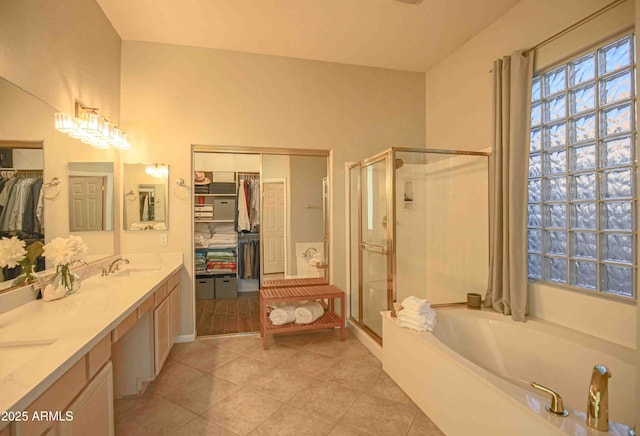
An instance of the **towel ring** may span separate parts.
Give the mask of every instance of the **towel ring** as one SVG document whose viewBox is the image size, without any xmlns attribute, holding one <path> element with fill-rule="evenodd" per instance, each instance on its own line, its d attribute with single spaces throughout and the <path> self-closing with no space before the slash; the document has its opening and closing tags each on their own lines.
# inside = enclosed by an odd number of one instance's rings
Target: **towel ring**
<svg viewBox="0 0 640 436">
<path fill-rule="evenodd" d="M 45 191 L 44 193 L 43 191 L 43 197 L 48 200 L 55 200 L 60 194 L 60 188 L 61 180 L 57 177 L 53 177 L 50 182 L 44 183 L 42 187 Z M 47 196 L 46 194 L 46 190 L 53 188 L 54 188 L 56 192 L 55 192 L 53 196 Z"/>
<path fill-rule="evenodd" d="M 135 201 L 137 198 L 137 194 L 132 190 L 131 190 L 125 194 L 125 196 L 128 200 L 133 201 Z"/>
<path fill-rule="evenodd" d="M 186 199 L 188 196 L 188 192 L 190 192 L 190 188 L 189 186 L 185 184 L 185 180 L 182 178 L 177 178 L 176 181 L 176 185 L 173 190 L 174 195 L 180 199 Z M 182 196 L 178 194 L 179 190 L 179 188 L 183 188 L 187 193 L 187 196 Z"/>
</svg>

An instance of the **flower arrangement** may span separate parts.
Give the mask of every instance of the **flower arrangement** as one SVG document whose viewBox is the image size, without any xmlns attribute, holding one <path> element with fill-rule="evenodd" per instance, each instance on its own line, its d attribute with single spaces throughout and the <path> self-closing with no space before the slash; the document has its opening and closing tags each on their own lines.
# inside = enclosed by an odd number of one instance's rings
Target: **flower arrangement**
<svg viewBox="0 0 640 436">
<path fill-rule="evenodd" d="M 13 285 L 22 285 L 31 283 L 37 280 L 34 269 L 37 259 L 43 252 L 43 244 L 38 241 L 34 242 L 25 248 L 26 242 L 15 237 L 9 238 L 3 237 L 0 241 L 0 267 L 8 267 L 12 268 L 18 265 L 21 267 L 21 274 L 13 281 Z"/>
<path fill-rule="evenodd" d="M 12 268 L 16 266 L 24 259 L 27 252 L 25 248 L 26 244 L 25 241 L 21 240 L 14 236 L 10 238 L 2 237 L 0 240 L 0 267 L 7 267 Z"/>
<path fill-rule="evenodd" d="M 82 239 L 77 236 L 72 235 L 66 238 L 57 237 L 44 246 L 44 256 L 56 267 L 56 271 L 53 282 L 56 287 L 62 285 L 67 289 L 67 293 L 73 293 L 79 288 L 80 284 L 79 277 L 74 273 L 70 271 L 70 266 L 75 263 L 84 261 L 88 248 Z"/>
</svg>

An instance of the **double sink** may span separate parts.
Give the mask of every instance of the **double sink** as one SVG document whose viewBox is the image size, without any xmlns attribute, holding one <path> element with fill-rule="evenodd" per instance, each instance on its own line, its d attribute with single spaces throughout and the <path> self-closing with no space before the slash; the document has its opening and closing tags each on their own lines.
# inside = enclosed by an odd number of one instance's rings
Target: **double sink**
<svg viewBox="0 0 640 436">
<path fill-rule="evenodd" d="M 27 363 L 35 359 L 47 360 L 47 352 L 48 348 L 55 344 L 59 339 L 55 337 L 33 338 L 9 340 L 0 340 L 0 381 L 4 379 L 12 373 Z M 104 278 L 106 280 L 113 278 L 123 278 L 154 275 L 160 272 L 161 268 L 147 267 L 129 267 L 128 265 L 124 267 Z M 45 303 L 47 304 L 56 304 L 55 303 Z"/>
</svg>

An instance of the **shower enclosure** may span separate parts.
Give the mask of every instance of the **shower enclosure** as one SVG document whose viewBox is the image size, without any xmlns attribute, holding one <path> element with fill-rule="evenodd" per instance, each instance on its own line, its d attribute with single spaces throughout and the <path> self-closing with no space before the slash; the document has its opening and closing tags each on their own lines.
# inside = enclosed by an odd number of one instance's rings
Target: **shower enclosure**
<svg viewBox="0 0 640 436">
<path fill-rule="evenodd" d="M 381 342 L 382 330 L 381 311 L 392 309 L 394 301 L 401 301 L 410 295 L 426 298 L 433 304 L 447 304 L 465 302 L 467 292 L 485 293 L 488 273 L 489 216 L 488 153 L 467 151 L 392 148 L 349 166 L 350 313 L 349 318 L 377 340 Z"/>
</svg>

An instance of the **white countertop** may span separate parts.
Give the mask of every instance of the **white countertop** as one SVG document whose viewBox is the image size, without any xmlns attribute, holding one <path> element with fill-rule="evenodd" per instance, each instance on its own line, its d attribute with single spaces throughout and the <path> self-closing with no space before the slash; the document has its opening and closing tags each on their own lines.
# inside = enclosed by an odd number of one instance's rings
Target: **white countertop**
<svg viewBox="0 0 640 436">
<path fill-rule="evenodd" d="M 76 293 L 59 300 L 48 302 L 38 300 L 30 302 L 0 315 L 0 352 L 3 358 L 11 360 L 12 348 L 5 345 L 18 341 L 28 343 L 40 341 L 51 344 L 41 348 L 16 369 L 4 376 L 0 375 L 0 411 L 21 411 L 38 397 L 128 315 L 150 296 L 160 283 L 183 265 L 182 253 L 169 254 L 121 255 L 132 262 L 128 265 L 123 265 L 123 269 L 153 268 L 159 271 L 125 277 L 104 277 L 96 276 L 83 280 L 81 287 Z M 15 351 L 15 359 L 19 358 L 19 351 Z"/>
</svg>

